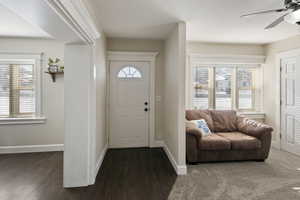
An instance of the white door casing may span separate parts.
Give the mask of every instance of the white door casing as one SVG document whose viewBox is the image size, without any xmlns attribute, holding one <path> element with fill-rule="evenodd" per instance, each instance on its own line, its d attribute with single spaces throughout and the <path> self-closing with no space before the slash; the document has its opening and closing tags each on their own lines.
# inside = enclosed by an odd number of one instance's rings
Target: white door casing
<svg viewBox="0 0 300 200">
<path fill-rule="evenodd" d="M 112 61 L 110 64 L 110 135 L 109 139 L 110 147 L 115 148 L 142 147 L 148 146 L 149 118 L 149 66 L 149 62 L 119 61 Z"/>
<path fill-rule="evenodd" d="M 129 63 L 148 63 L 148 71 L 147 69 L 148 77 L 148 92 L 149 90 L 148 97 L 149 100 L 148 105 L 148 113 L 146 117 L 148 118 L 148 131 L 148 135 L 145 141 L 148 143 L 144 146 L 155 147 L 159 145 L 155 140 L 155 68 L 156 56 L 159 54 L 156 52 L 135 52 L 107 51 L 108 65 L 108 76 L 109 80 L 107 103 L 108 101 L 107 124 L 108 129 L 107 131 L 109 136 L 110 144 L 111 144 L 111 125 L 113 125 L 110 120 L 113 120 L 112 115 L 113 113 L 111 109 L 112 105 L 111 98 L 112 93 L 110 83 L 111 85 L 111 76 L 110 78 L 111 71 L 110 67 L 112 63 L 116 62 Z M 142 102 L 143 106 L 142 112 L 146 108 L 144 104 L 146 102 Z M 126 145 L 129 147 L 133 147 L 138 145 Z M 110 145 L 110 147 L 114 147 L 112 146 Z M 115 147 L 118 148 L 120 147 Z"/>
<path fill-rule="evenodd" d="M 293 53 L 289 55 L 289 54 L 281 58 L 280 62 L 281 64 L 281 149 L 300 155 L 300 51 L 293 51 Z"/>
</svg>

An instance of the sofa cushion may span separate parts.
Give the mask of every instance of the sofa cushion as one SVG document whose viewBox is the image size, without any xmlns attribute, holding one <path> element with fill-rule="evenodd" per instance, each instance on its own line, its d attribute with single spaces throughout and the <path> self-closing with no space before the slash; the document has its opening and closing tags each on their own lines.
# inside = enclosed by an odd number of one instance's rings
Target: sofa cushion
<svg viewBox="0 0 300 200">
<path fill-rule="evenodd" d="M 212 119 L 210 115 L 210 111 L 208 110 L 186 110 L 186 119 L 190 121 L 192 120 L 196 120 L 203 119 L 205 120 L 210 130 L 213 130 L 213 123 Z"/>
<path fill-rule="evenodd" d="M 213 119 L 213 131 L 216 132 L 228 132 L 237 131 L 237 116 L 235 111 L 229 110 L 210 110 L 212 121 Z"/>
<path fill-rule="evenodd" d="M 231 149 L 231 145 L 229 140 L 225 138 L 215 134 L 212 134 L 202 138 L 200 144 L 199 149 L 204 150 L 229 150 Z"/>
<path fill-rule="evenodd" d="M 236 150 L 252 150 L 261 148 L 261 142 L 257 138 L 247 135 L 244 134 L 240 132 L 227 132 L 223 133 L 217 133 L 217 135 L 225 138 L 231 142 L 231 149 Z"/>
</svg>

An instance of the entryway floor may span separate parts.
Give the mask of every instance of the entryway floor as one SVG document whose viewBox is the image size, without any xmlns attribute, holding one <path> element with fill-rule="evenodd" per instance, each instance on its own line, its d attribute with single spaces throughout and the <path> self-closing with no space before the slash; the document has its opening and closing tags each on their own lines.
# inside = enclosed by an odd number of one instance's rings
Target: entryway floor
<svg viewBox="0 0 300 200">
<path fill-rule="evenodd" d="M 138 149 L 120 149 L 108 150 L 100 170 L 96 179 L 95 185 L 83 188 L 65 189 L 62 187 L 63 183 L 63 152 L 19 154 L 0 155 L 0 199 L 3 200 L 163 200 L 167 199 L 174 183 L 177 178 L 176 174 L 169 161 L 166 155 L 162 149 L 136 148 Z"/>
</svg>

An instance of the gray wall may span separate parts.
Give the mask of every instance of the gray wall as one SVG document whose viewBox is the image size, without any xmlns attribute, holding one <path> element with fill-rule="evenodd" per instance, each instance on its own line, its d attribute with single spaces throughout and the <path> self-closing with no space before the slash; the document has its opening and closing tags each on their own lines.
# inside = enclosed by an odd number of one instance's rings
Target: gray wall
<svg viewBox="0 0 300 200">
<path fill-rule="evenodd" d="M 58 77 L 54 84 L 49 74 L 43 73 L 43 86 L 42 90 L 43 96 L 43 104 L 45 116 L 47 120 L 45 124 L 29 125 L 0 125 L 0 146 L 29 145 L 59 144 L 64 144 L 64 80 L 63 76 Z M 63 60 L 64 54 L 64 44 L 62 43 L 51 40 L 27 39 L 0 38 L 0 52 L 16 52 L 39 53 L 43 52 L 46 54 L 44 64 L 42 71 L 46 71 L 47 67 L 48 57 L 54 58 L 57 57 Z"/>
</svg>

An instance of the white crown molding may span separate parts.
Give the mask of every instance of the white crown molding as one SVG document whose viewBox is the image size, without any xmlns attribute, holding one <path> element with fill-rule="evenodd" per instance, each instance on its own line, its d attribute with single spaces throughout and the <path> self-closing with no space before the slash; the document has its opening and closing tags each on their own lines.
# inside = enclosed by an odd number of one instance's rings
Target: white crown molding
<svg viewBox="0 0 300 200">
<path fill-rule="evenodd" d="M 135 52 L 117 51 L 107 51 L 107 56 L 108 60 L 115 60 L 113 61 L 120 60 L 124 60 L 128 61 L 132 60 L 137 61 L 137 60 L 148 61 L 154 60 L 158 54 L 158 52 Z"/>
<path fill-rule="evenodd" d="M 211 54 L 198 54 L 192 53 L 188 55 L 191 63 L 208 64 L 264 64 L 265 62 L 265 56 L 249 55 L 223 55 L 215 54 L 217 55 Z"/>
<path fill-rule="evenodd" d="M 101 36 L 101 35 L 98 31 L 87 8 L 83 2 L 82 0 L 45 0 L 56 13 L 78 34 L 78 36 L 88 43 L 95 43 L 95 40 Z"/>
</svg>

